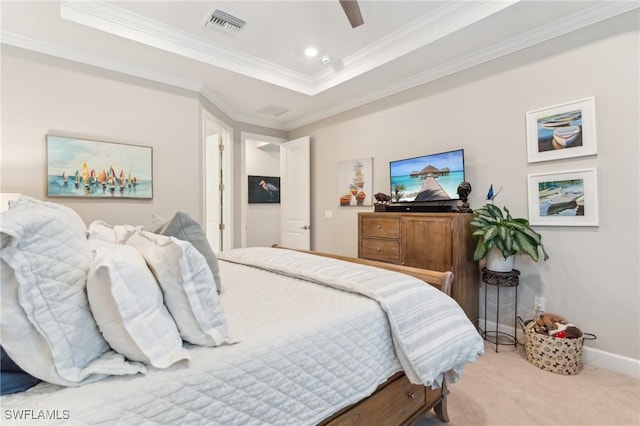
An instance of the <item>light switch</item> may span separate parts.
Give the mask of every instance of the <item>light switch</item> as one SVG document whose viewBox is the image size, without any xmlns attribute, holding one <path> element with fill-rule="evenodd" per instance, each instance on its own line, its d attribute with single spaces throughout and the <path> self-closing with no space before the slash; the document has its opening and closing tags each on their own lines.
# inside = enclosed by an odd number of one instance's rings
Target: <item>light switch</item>
<svg viewBox="0 0 640 426">
<path fill-rule="evenodd" d="M 332 219 L 333 217 L 333 211 L 331 210 L 325 210 L 324 214 L 324 218 L 327 219 Z"/>
</svg>

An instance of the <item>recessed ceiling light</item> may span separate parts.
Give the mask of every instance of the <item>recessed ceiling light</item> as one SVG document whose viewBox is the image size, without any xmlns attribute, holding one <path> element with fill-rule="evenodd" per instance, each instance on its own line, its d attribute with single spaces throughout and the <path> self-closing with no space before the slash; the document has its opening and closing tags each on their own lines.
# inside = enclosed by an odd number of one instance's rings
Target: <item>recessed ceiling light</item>
<svg viewBox="0 0 640 426">
<path fill-rule="evenodd" d="M 312 47 L 307 47 L 304 52 L 307 57 L 314 57 L 318 54 L 318 50 L 316 48 Z"/>
<path fill-rule="evenodd" d="M 332 62 L 332 58 L 329 56 L 323 56 L 321 59 L 322 63 L 326 65 L 330 64 Z"/>
</svg>

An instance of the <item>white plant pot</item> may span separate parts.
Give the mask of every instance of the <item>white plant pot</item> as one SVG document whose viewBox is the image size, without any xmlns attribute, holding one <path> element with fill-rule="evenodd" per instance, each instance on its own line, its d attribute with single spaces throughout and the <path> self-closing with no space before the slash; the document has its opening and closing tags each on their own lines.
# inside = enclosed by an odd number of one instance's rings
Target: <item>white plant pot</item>
<svg viewBox="0 0 640 426">
<path fill-rule="evenodd" d="M 515 255 L 508 256 L 505 260 L 502 254 L 497 248 L 493 247 L 489 252 L 486 257 L 486 263 L 485 267 L 489 270 L 496 272 L 511 272 L 513 269 L 515 259 Z"/>
</svg>

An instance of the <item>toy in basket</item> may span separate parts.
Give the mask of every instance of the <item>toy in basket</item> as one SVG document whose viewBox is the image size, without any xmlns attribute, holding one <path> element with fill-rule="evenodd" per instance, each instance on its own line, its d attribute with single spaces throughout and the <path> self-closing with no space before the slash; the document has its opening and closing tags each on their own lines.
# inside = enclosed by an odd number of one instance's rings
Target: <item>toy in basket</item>
<svg viewBox="0 0 640 426">
<path fill-rule="evenodd" d="M 578 374 L 582 368 L 582 352 L 584 339 L 594 340 L 596 336 L 589 333 L 584 333 L 578 328 L 569 323 L 566 319 L 558 315 L 546 313 L 536 320 L 529 320 L 523 323 L 519 317 L 524 333 L 526 354 L 529 362 L 541 369 L 559 374 L 570 375 Z"/>
</svg>

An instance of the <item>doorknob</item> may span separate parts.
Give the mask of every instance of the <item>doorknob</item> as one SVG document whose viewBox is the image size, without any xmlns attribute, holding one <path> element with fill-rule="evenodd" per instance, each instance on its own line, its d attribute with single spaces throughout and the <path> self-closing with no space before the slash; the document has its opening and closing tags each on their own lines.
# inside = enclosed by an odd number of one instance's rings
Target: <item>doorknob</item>
<svg viewBox="0 0 640 426">
<path fill-rule="evenodd" d="M 302 229 L 307 230 L 311 228 L 311 226 L 309 225 L 305 225 L 302 227 L 299 228 Z"/>
</svg>

